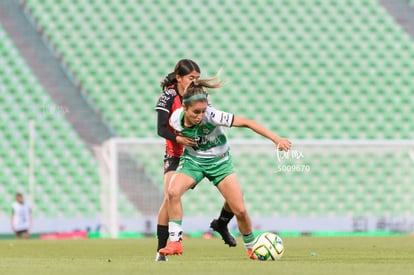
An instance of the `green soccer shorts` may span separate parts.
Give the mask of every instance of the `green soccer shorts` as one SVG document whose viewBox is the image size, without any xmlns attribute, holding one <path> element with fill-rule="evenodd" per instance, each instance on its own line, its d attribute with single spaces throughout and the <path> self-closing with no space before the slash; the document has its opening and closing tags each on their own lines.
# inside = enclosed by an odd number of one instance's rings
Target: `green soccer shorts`
<svg viewBox="0 0 414 275">
<path fill-rule="evenodd" d="M 181 157 L 179 165 L 176 171 L 178 173 L 182 173 L 187 175 L 194 179 L 197 184 L 202 181 L 205 177 L 212 182 L 216 186 L 227 176 L 234 173 L 234 169 L 231 155 L 227 152 L 217 157 L 211 158 L 200 158 L 189 155 L 184 153 Z"/>
</svg>

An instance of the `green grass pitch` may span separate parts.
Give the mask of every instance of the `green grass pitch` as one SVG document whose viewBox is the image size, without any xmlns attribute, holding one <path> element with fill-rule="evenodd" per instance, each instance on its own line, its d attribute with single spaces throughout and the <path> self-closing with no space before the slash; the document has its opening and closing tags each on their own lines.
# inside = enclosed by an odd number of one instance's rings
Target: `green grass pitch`
<svg viewBox="0 0 414 275">
<path fill-rule="evenodd" d="M 44 275 L 91 274 L 148 274 L 152 275 L 163 274 L 271 274 L 332 274 L 336 275 L 349 274 L 355 275 L 360 274 L 414 274 L 414 236 L 399 236 L 395 237 L 283 237 L 286 251 L 284 257 L 278 261 L 261 262 L 249 260 L 239 238 L 237 247 L 231 248 L 225 246 L 221 240 L 217 238 L 207 240 L 203 239 L 184 239 L 184 254 L 180 256 L 170 256 L 168 262 L 154 262 L 156 238 L 111 240 L 98 239 L 92 240 L 30 240 L 26 241 L 8 240 L 0 240 L 0 275 L 33 275 L 40 274 Z"/>
</svg>

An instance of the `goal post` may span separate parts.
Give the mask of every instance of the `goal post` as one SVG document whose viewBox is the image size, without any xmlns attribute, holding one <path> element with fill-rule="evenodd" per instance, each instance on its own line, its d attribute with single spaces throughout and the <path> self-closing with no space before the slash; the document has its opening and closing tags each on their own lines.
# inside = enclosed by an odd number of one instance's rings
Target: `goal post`
<svg viewBox="0 0 414 275">
<path fill-rule="evenodd" d="M 35 152 L 36 130 L 36 125 L 34 120 L 30 120 L 28 125 L 29 133 L 29 138 L 28 159 L 28 164 L 29 162 L 28 171 L 28 201 L 30 206 L 34 208 L 35 198 L 35 168 L 36 170 L 35 163 Z"/>
<path fill-rule="evenodd" d="M 117 238 L 120 230 L 138 230 L 147 233 L 151 230 L 148 225 L 149 219 L 153 219 L 156 216 L 164 195 L 161 181 L 163 176 L 162 171 L 163 144 L 160 140 L 152 139 L 137 139 L 113 138 L 106 141 L 100 149 L 101 163 L 100 171 L 102 187 L 101 188 L 101 217 L 103 229 L 113 238 Z M 147 165 L 147 161 L 153 161 L 157 158 L 160 164 L 156 164 L 159 171 L 155 173 L 151 173 L 151 169 Z M 144 224 L 137 222 L 144 219 Z M 146 149 L 150 146 L 150 150 Z"/>
<path fill-rule="evenodd" d="M 412 182 L 414 175 L 414 142 L 409 140 L 292 140 L 292 149 L 288 152 L 279 152 L 270 141 L 263 139 L 248 140 L 242 139 L 230 139 L 231 153 L 238 180 L 244 192 L 246 204 L 254 222 L 260 229 L 278 230 L 282 229 L 303 231 L 322 230 L 376 230 L 380 219 L 402 219 L 406 221 L 404 230 L 414 229 L 414 206 L 412 202 L 414 198 L 414 188 Z M 114 138 L 105 142 L 102 148 L 105 153 L 108 173 L 106 185 L 102 189 L 102 207 L 103 219 L 112 237 L 117 237 L 119 229 L 151 233 L 155 231 L 156 217 L 163 198 L 163 157 L 165 148 L 163 139 L 153 138 Z M 205 180 L 194 189 L 186 193 L 182 198 L 184 210 L 185 227 L 190 230 L 207 230 L 210 219 L 217 216 L 224 201 L 212 184 Z"/>
</svg>

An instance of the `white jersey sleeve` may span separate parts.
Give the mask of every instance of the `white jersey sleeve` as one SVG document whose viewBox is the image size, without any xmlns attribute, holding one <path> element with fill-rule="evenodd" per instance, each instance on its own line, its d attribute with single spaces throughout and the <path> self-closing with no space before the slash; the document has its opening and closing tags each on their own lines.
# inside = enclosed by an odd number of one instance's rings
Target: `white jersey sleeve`
<svg viewBox="0 0 414 275">
<path fill-rule="evenodd" d="M 225 112 L 215 109 L 214 107 L 208 106 L 206 110 L 205 118 L 206 117 L 208 122 L 213 124 L 217 126 L 220 126 L 231 127 L 233 123 L 234 117 L 234 115 L 230 113 Z"/>
<path fill-rule="evenodd" d="M 182 111 L 183 113 L 183 109 L 182 107 L 175 110 L 170 117 L 169 122 L 170 125 L 175 131 L 180 132 L 182 131 L 182 127 L 180 122 Z"/>
</svg>

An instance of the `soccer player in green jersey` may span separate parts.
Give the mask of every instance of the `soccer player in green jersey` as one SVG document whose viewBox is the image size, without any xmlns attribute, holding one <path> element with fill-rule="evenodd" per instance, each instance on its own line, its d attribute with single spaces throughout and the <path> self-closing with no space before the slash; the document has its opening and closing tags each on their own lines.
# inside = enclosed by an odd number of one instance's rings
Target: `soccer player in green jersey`
<svg viewBox="0 0 414 275">
<path fill-rule="evenodd" d="M 187 88 L 183 96 L 183 106 L 175 111 L 171 116 L 169 121 L 172 128 L 183 136 L 191 138 L 196 142 L 196 146 L 186 146 L 183 154 L 180 159 L 180 163 L 171 181 L 167 192 L 168 198 L 168 207 L 170 242 L 158 252 L 163 255 L 175 255 L 183 253 L 182 240 L 182 223 L 183 213 L 181 199 L 182 195 L 189 189 L 193 187 L 206 177 L 216 186 L 230 207 L 236 217 L 239 230 L 242 235 L 243 241 L 250 258 L 255 259 L 251 251 L 255 238 L 250 217 L 246 209 L 241 188 L 234 172 L 231 155 L 229 153 L 229 146 L 223 127 L 246 127 L 271 140 L 275 145 L 275 149 L 287 151 L 291 148 L 291 142 L 287 139 L 280 137 L 255 121 L 217 110 L 208 105 L 206 88 L 219 88 L 222 84 L 212 79 L 194 80 Z"/>
<path fill-rule="evenodd" d="M 193 140 L 176 134 L 169 124 L 170 117 L 174 111 L 182 106 L 182 96 L 187 86 L 194 80 L 199 78 L 200 73 L 200 69 L 197 63 L 189 59 L 182 59 L 177 62 L 173 72 L 167 75 L 161 84 L 163 91 L 158 100 L 155 109 L 158 113 L 157 118 L 157 133 L 166 140 L 165 146 L 164 167 L 164 189 L 166 195 L 169 182 L 173 174 L 178 166 L 180 157 L 183 152 L 183 145 L 194 146 L 195 144 Z M 167 261 L 166 257 L 159 254 L 158 250 L 166 246 L 169 237 L 168 226 L 168 215 L 167 206 L 168 208 L 167 196 L 165 196 L 158 213 L 157 230 L 157 235 L 158 243 L 155 261 Z M 213 230 L 219 233 L 226 244 L 233 248 L 237 244 L 235 239 L 228 230 L 228 224 L 234 215 L 229 209 L 227 203 L 224 203 L 218 218 L 213 220 L 210 225 Z"/>
</svg>

